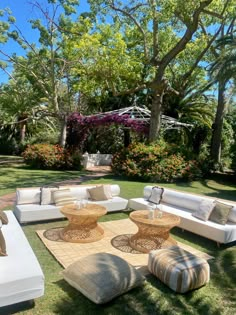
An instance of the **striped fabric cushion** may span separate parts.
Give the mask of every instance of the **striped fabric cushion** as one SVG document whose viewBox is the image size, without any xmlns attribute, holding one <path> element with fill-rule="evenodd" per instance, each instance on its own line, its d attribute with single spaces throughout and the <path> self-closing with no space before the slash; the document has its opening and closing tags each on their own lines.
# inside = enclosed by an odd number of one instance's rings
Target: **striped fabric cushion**
<svg viewBox="0 0 236 315">
<path fill-rule="evenodd" d="M 156 250 L 149 253 L 148 266 L 149 271 L 167 285 L 173 290 L 180 293 L 184 293 L 190 290 L 198 288 L 204 285 L 209 282 L 210 276 L 210 272 L 209 265 L 206 260 L 188 252 L 177 246 L 173 246 L 173 247 Z"/>
<path fill-rule="evenodd" d="M 56 206 L 62 206 L 70 204 L 75 204 L 73 203 L 77 200 L 76 199 L 72 194 L 70 190 L 71 189 L 60 189 L 52 192 L 53 198 L 55 202 Z"/>
</svg>

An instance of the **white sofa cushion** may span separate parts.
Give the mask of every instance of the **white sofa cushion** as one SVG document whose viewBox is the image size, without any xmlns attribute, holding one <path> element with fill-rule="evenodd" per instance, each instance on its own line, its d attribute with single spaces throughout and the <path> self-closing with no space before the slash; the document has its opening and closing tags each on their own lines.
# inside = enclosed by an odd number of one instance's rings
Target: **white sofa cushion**
<svg viewBox="0 0 236 315">
<path fill-rule="evenodd" d="M 17 189 L 16 192 L 16 203 L 19 204 L 40 204 L 41 192 L 40 188 L 30 188 L 26 189 L 25 188 L 21 189 Z"/>
<path fill-rule="evenodd" d="M 64 218 L 64 215 L 60 212 L 60 207 L 56 207 L 56 205 L 55 204 L 49 205 L 40 205 L 26 204 L 24 205 L 16 205 L 14 211 L 14 213 L 19 222 L 23 223 L 26 222 L 33 222 L 38 221 L 55 219 Z"/>
<path fill-rule="evenodd" d="M 0 296 L 0 307 L 34 299 L 43 295 L 44 293 L 44 275 L 37 259 L 22 229 L 16 219 L 12 211 L 5 211 L 9 220 L 8 224 L 2 227 L 7 246 L 8 257 L 1 257 Z"/>
<path fill-rule="evenodd" d="M 70 189 L 70 190 L 72 194 L 76 199 L 77 200 L 88 199 L 89 197 L 87 190 L 87 188 L 91 187 L 95 187 L 93 186 L 83 186 L 78 185 L 76 186 L 60 186 L 60 189 Z"/>
<path fill-rule="evenodd" d="M 175 205 L 179 207 L 184 208 L 189 210 L 194 211 L 198 210 L 200 204 L 203 198 L 202 196 L 199 196 L 192 194 L 185 193 L 177 191 L 171 190 L 165 188 L 164 191 L 163 195 L 162 202 L 168 204 L 175 206 Z"/>
<path fill-rule="evenodd" d="M 103 206 L 106 208 L 107 212 L 111 212 L 115 211 L 124 210 L 126 209 L 128 204 L 128 200 L 118 196 L 116 196 L 111 199 L 100 201 L 93 201 L 89 200 L 88 203 L 91 204 L 98 204 Z"/>
</svg>

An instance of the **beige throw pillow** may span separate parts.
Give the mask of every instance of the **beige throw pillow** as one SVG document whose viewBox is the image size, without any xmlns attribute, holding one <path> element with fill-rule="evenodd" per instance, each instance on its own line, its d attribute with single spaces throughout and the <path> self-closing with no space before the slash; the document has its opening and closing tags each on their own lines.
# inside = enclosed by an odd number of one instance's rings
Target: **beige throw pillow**
<svg viewBox="0 0 236 315">
<path fill-rule="evenodd" d="M 71 189 L 60 189 L 52 192 L 53 197 L 55 201 L 56 206 L 62 206 L 66 205 L 73 204 L 75 203 L 76 199 L 72 194 L 70 190 Z"/>
<path fill-rule="evenodd" d="M 6 247 L 6 245 L 4 237 L 0 228 L 0 256 L 7 256 Z"/>
<path fill-rule="evenodd" d="M 96 201 L 100 201 L 105 200 L 112 199 L 112 196 L 110 187 L 107 185 L 100 185 L 102 186 L 97 186 L 92 188 L 88 188 L 87 191 L 90 196 L 91 200 Z"/>
<path fill-rule="evenodd" d="M 0 212 L 0 219 L 3 225 L 4 224 L 8 224 L 8 218 L 5 212 L 1 211 Z"/>
<path fill-rule="evenodd" d="M 204 221 L 207 221 L 209 219 L 210 215 L 213 210 L 215 206 L 215 201 L 213 200 L 202 199 L 197 210 L 192 213 L 193 216 L 198 218 Z"/>
<path fill-rule="evenodd" d="M 83 258 L 73 263 L 62 272 L 65 280 L 72 286 L 78 290 L 88 298 L 97 304 L 103 304 L 139 285 L 143 284 L 144 278 L 138 270 L 137 270 L 131 265 L 120 257 L 106 253 L 96 253 Z"/>
<path fill-rule="evenodd" d="M 217 201 L 216 202 L 215 206 L 209 218 L 209 220 L 220 224 L 225 225 L 228 219 L 230 211 L 234 207 Z"/>
<path fill-rule="evenodd" d="M 42 187 L 41 190 L 41 205 L 43 205 L 54 204 L 55 202 L 54 197 L 52 193 L 60 188 L 56 187 Z"/>
</svg>

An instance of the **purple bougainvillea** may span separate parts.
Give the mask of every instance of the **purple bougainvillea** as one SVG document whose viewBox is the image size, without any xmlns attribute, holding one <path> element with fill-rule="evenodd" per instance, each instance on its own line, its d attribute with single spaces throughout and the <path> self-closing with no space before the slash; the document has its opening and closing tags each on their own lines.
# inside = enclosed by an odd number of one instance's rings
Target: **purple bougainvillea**
<svg viewBox="0 0 236 315">
<path fill-rule="evenodd" d="M 87 137 L 89 128 L 104 125 L 115 124 L 130 128 L 132 130 L 138 133 L 148 134 L 149 129 L 149 125 L 147 122 L 130 118 L 130 115 L 126 114 L 125 115 L 111 114 L 104 115 L 84 116 L 77 112 L 75 112 L 68 117 L 68 135 L 67 139 L 68 145 L 83 147 L 82 146 Z"/>
</svg>

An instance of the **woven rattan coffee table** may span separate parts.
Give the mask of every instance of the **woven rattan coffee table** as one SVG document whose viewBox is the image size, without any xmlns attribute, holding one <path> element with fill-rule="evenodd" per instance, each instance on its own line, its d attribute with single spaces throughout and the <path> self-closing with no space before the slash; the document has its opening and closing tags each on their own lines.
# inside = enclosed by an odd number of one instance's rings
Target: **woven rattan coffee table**
<svg viewBox="0 0 236 315">
<path fill-rule="evenodd" d="M 97 222 L 98 218 L 108 213 L 105 207 L 100 205 L 94 204 L 88 204 L 87 206 L 81 209 L 77 210 L 75 205 L 67 205 L 62 208 L 61 211 L 69 220 L 69 224 L 61 231 L 60 235 L 62 239 L 68 242 L 79 243 L 85 243 L 94 242 L 99 240 L 104 236 L 104 231 L 101 227 Z"/>
<path fill-rule="evenodd" d="M 141 252 L 146 253 L 150 252 L 152 250 L 170 246 L 178 243 L 169 235 L 170 229 L 176 226 L 180 223 L 180 217 L 169 213 L 163 212 L 162 217 L 160 218 L 149 219 L 148 216 L 149 210 L 138 210 L 130 213 L 130 218 L 138 227 L 138 232 L 130 237 L 129 243 L 132 248 Z"/>
</svg>

